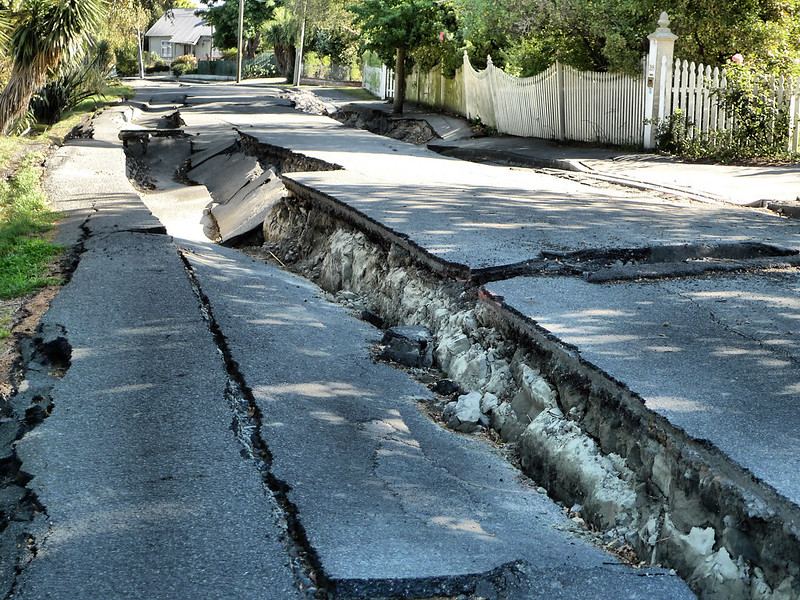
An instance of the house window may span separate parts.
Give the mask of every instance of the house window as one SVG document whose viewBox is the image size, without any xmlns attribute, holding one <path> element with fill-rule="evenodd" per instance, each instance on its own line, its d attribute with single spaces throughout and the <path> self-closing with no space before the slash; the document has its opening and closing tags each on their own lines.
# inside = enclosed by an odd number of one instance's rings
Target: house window
<svg viewBox="0 0 800 600">
<path fill-rule="evenodd" d="M 168 41 L 161 41 L 161 57 L 167 59 L 171 59 L 173 55 L 172 50 L 172 44 Z"/>
</svg>

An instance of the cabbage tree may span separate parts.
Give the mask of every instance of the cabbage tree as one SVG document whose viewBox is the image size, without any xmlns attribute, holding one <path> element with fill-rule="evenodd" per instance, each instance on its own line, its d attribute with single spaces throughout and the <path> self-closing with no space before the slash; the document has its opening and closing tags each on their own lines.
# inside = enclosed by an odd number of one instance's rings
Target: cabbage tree
<svg viewBox="0 0 800 600">
<path fill-rule="evenodd" d="M 14 14 L 8 49 L 13 64 L 9 81 L 0 95 L 0 133 L 5 135 L 15 120 L 24 114 L 34 93 L 41 89 L 58 70 L 81 55 L 85 44 L 91 37 L 92 32 L 98 27 L 104 14 L 105 0 L 26 0 L 19 11 Z"/>
</svg>

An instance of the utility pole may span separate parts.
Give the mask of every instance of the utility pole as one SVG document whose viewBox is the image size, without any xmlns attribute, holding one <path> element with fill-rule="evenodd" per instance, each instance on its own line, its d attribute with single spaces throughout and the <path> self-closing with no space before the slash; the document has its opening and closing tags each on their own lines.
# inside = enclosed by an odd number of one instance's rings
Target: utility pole
<svg viewBox="0 0 800 600">
<path fill-rule="evenodd" d="M 307 0 L 304 0 L 303 5 L 300 36 L 299 47 L 296 57 L 294 73 L 294 85 L 299 87 L 302 67 L 302 58 L 304 47 L 304 40 L 306 16 L 307 4 Z"/>
<path fill-rule="evenodd" d="M 244 10 L 245 0 L 239 0 L 239 19 L 238 23 L 237 70 L 236 83 L 240 83 L 242 76 L 242 65 L 243 43 L 243 32 Z"/>
<path fill-rule="evenodd" d="M 141 28 L 137 25 L 136 29 L 137 37 L 138 62 L 139 64 L 139 78 L 144 80 L 145 74 L 144 70 L 143 51 L 143 44 L 141 32 Z"/>
</svg>

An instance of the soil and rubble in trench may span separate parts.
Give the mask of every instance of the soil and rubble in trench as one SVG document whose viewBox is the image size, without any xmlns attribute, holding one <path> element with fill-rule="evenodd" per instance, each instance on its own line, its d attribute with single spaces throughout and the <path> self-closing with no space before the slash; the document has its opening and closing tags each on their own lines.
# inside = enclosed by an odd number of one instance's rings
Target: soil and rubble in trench
<svg viewBox="0 0 800 600">
<path fill-rule="evenodd" d="M 406 250 L 388 244 L 315 206 L 312 199 L 288 195 L 264 222 L 264 246 L 249 251 L 273 259 L 317 283 L 336 300 L 386 326 L 425 326 L 432 333 L 436 371 L 421 373 L 434 391 L 445 376 L 456 383 L 456 389 L 425 409 L 436 421 L 495 442 L 579 524 L 602 546 L 633 564 L 651 564 L 675 569 L 703 599 L 798 599 L 797 574 L 800 555 L 798 532 L 787 524 L 798 521 L 799 511 L 709 446 L 691 439 L 645 408 L 640 398 L 561 348 L 559 342 L 474 288 L 464 288 L 442 280 L 416 263 Z M 451 418 L 453 409 L 471 393 L 479 395 L 482 415 L 469 428 Z"/>
<path fill-rule="evenodd" d="M 352 128 L 363 129 L 370 132 L 417 145 L 423 145 L 439 137 L 433 129 L 425 120 L 393 116 L 385 111 L 354 103 L 348 104 L 338 107 L 322 102 L 313 92 L 302 90 L 294 90 L 286 95 L 295 105 L 298 110 L 312 114 L 329 116 L 341 122 L 344 126 Z"/>
</svg>

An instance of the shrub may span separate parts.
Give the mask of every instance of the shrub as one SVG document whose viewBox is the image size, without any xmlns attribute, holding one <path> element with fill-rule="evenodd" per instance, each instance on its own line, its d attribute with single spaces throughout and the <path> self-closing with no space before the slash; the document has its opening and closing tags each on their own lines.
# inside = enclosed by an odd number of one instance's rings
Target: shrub
<svg viewBox="0 0 800 600">
<path fill-rule="evenodd" d="M 242 74 L 244 79 L 268 77 L 275 77 L 280 75 L 274 53 L 269 51 L 261 54 L 252 59 L 244 61 Z"/>
<path fill-rule="evenodd" d="M 198 60 L 194 55 L 182 55 L 173 60 L 171 67 L 172 74 L 178 77 L 190 73 L 196 72 Z"/>
<path fill-rule="evenodd" d="M 83 62 L 74 66 L 46 84 L 31 100 L 29 106 L 38 122 L 51 125 L 59 121 L 63 113 L 74 108 L 86 99 L 102 91 L 107 85 L 111 70 L 111 53 L 107 42 L 103 41 L 98 43 L 90 57 L 86 57 Z"/>
<path fill-rule="evenodd" d="M 128 43 L 121 47 L 117 48 L 114 52 L 116 59 L 116 68 L 118 76 L 128 77 L 137 76 L 139 72 L 138 55 L 138 50 L 136 44 L 132 43 Z"/>
<path fill-rule="evenodd" d="M 145 51 L 143 54 L 143 60 L 145 67 L 152 67 L 159 63 L 164 64 L 164 62 L 159 55 L 159 54 L 153 51 Z"/>
<path fill-rule="evenodd" d="M 222 59 L 226 61 L 233 61 L 237 60 L 237 56 L 238 52 L 236 48 L 231 48 L 229 49 L 222 50 Z"/>
<path fill-rule="evenodd" d="M 170 66 L 166 64 L 163 60 L 159 59 L 154 61 L 152 65 L 148 65 L 145 69 L 145 73 L 149 74 L 161 72 L 170 72 Z"/>
<path fill-rule="evenodd" d="M 771 78 L 757 71 L 751 66 L 735 61 L 725 70 L 727 85 L 711 91 L 718 102 L 719 109 L 724 110 L 730 127 L 723 131 L 704 133 L 696 130 L 688 115 L 679 110 L 656 125 L 656 138 L 658 147 L 661 151 L 692 159 L 712 159 L 725 162 L 753 158 L 779 158 L 788 156 L 789 117 L 786 105 L 778 101 L 772 87 Z"/>
</svg>

